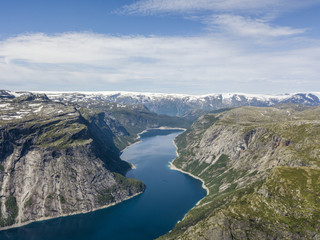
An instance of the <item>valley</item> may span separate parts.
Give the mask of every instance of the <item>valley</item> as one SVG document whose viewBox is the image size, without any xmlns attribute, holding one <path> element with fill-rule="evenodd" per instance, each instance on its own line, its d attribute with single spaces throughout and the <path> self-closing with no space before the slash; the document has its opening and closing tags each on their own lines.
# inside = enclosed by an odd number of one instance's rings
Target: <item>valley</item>
<svg viewBox="0 0 320 240">
<path fill-rule="evenodd" d="M 2 98 L 0 106 L 0 169 L 1 203 L 0 227 L 5 228 L 23 225 L 33 221 L 92 211 L 101 208 L 117 203 L 143 192 L 145 188 L 144 184 L 138 180 L 124 178 L 125 173 L 131 168 L 130 164 L 120 159 L 121 150 L 127 146 L 137 141 L 137 133 L 149 128 L 164 126 L 170 127 L 185 126 L 186 122 L 173 117 L 164 118 L 148 111 L 142 107 L 120 105 L 120 107 L 107 104 L 89 107 L 51 101 L 44 94 L 22 94 L 21 96 Z"/>
<path fill-rule="evenodd" d="M 220 100 L 226 104 L 206 107 L 205 101 L 195 97 L 184 103 L 183 97 L 161 96 L 171 100 L 167 102 L 161 100 L 162 107 L 155 110 L 152 106 L 158 105 L 160 96 L 131 93 L 129 102 L 127 92 L 125 104 L 121 94 L 109 95 L 105 93 L 46 93 L 34 93 L 1 91 L 0 114 L 1 138 L 0 147 L 1 219 L 0 223 L 3 228 L 22 225 L 33 221 L 93 211 L 120 202 L 144 192 L 146 188 L 145 184 L 128 173 L 133 166 L 120 158 L 121 152 L 134 143 L 139 142 L 139 137 L 148 137 L 154 131 L 161 135 L 161 130 L 144 131 L 148 129 L 182 128 L 187 130 L 174 139 L 178 155 L 172 163 L 172 167 L 202 180 L 207 190 L 207 195 L 195 206 L 166 234 L 158 239 L 320 239 L 320 189 L 319 134 L 320 118 L 317 93 L 294 94 L 276 99 L 263 96 L 256 96 L 239 104 L 236 108 L 232 99 L 243 98 L 230 94 L 230 101 L 226 98 Z M 203 102 L 202 108 L 193 104 L 195 100 Z M 258 98 L 260 102 L 258 107 L 241 105 L 255 105 Z M 176 110 L 172 113 L 168 109 L 174 106 Z M 161 111 L 174 116 L 162 115 Z M 148 96 L 148 101 L 143 100 Z"/>
</svg>

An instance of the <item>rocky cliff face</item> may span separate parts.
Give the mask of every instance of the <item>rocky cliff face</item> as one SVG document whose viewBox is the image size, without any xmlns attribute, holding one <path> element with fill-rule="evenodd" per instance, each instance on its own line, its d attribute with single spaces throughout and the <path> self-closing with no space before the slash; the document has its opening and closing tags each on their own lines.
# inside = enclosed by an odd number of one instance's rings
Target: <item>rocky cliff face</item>
<svg viewBox="0 0 320 240">
<path fill-rule="evenodd" d="M 320 137 L 320 108 L 305 108 L 292 105 L 273 108 L 264 108 L 244 107 L 216 114 L 205 115 L 197 120 L 188 131 L 178 137 L 176 141 L 178 147 L 179 157 L 174 161 L 174 165 L 203 179 L 209 190 L 209 194 L 179 222 L 173 230 L 160 239 L 320 239 Z"/>
<path fill-rule="evenodd" d="M 109 122 L 113 122 L 114 129 L 121 124 L 114 119 L 109 119 L 106 114 L 93 111 L 84 115 L 82 110 L 76 108 L 72 105 L 67 105 L 50 101 L 43 95 L 24 95 L 20 97 L 3 96 L 0 105 L 0 221 L 0 227 L 22 224 L 30 221 L 89 211 L 122 201 L 143 191 L 145 187 L 143 183 L 137 180 L 124 178 L 123 174 L 131 167 L 119 158 L 119 151 L 112 140 L 115 134 L 121 135 L 125 130 L 120 128 L 117 133 L 111 128 Z"/>
</svg>

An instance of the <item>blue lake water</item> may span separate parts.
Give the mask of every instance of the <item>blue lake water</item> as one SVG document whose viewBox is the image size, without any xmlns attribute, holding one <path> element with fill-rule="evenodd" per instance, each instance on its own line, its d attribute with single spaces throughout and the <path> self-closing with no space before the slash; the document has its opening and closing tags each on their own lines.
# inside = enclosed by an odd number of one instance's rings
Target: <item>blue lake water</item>
<svg viewBox="0 0 320 240">
<path fill-rule="evenodd" d="M 25 226 L 0 232 L 0 239 L 39 240 L 74 240 L 102 239 L 111 240 L 150 240 L 158 237 L 170 231 L 174 226 L 199 200 L 205 196 L 206 192 L 201 186 L 201 182 L 189 176 L 177 171 L 170 170 L 167 163 L 176 157 L 176 149 L 173 144 L 173 140 L 181 131 L 172 132 L 174 131 L 160 130 L 162 131 L 152 131 L 145 135 L 141 135 L 142 142 L 135 144 L 124 151 L 121 157 L 122 159 L 134 164 L 137 168 L 128 172 L 127 177 L 135 178 L 144 182 L 147 187 L 144 193 L 136 197 L 111 207 L 90 213 L 71 216 L 33 223 Z"/>
</svg>

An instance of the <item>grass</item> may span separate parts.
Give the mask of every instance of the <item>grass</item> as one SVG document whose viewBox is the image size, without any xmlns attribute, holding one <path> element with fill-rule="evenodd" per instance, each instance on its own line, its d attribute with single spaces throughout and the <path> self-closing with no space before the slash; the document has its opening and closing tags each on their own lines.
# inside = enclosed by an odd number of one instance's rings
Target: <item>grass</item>
<svg viewBox="0 0 320 240">
<path fill-rule="evenodd" d="M 73 146 L 79 145 L 83 145 L 92 141 L 86 137 L 88 129 L 84 124 L 80 123 L 72 123 L 66 121 L 62 121 L 55 124 L 51 124 L 43 128 L 42 133 L 37 139 L 38 144 L 42 147 L 48 148 L 50 147 L 67 148 Z"/>
<path fill-rule="evenodd" d="M 265 232 L 268 225 L 276 224 L 280 230 L 282 228 L 287 231 L 303 235 L 310 231 L 320 233 L 320 220 L 319 216 L 320 212 L 320 170 L 297 167 L 277 167 L 263 185 L 267 192 L 267 197 L 256 191 L 244 194 L 233 201 L 230 207 L 233 213 L 229 216 L 248 221 L 248 217 L 254 220 L 253 223 L 262 223 Z"/>
<path fill-rule="evenodd" d="M 160 239 L 175 239 L 179 237 L 191 238 L 196 236 L 209 237 L 204 233 L 213 226 L 208 219 L 212 218 L 218 220 L 222 215 L 228 223 L 238 222 L 248 227 L 245 232 L 254 239 L 258 231 L 273 237 L 284 238 L 284 234 L 295 234 L 301 238 L 307 239 L 314 234 L 320 234 L 320 164 L 319 160 L 320 132 L 320 107 L 306 110 L 301 108 L 297 110 L 283 106 L 279 108 L 263 108 L 245 107 L 214 115 L 209 115 L 200 118 L 185 132 L 176 138 L 179 156 L 174 162 L 175 165 L 202 178 L 211 193 L 203 199 L 198 206 L 189 211 L 183 221 L 179 222 L 171 232 Z M 231 161 L 227 155 L 222 155 L 216 160 L 214 155 L 210 165 L 202 160 L 208 159 L 208 155 L 194 154 L 201 151 L 199 142 L 208 144 L 208 138 L 211 130 L 218 129 L 234 129 L 242 134 L 246 147 L 236 160 Z M 277 159 L 280 166 L 264 169 L 256 164 L 268 157 L 270 153 L 270 161 Z M 187 228 L 196 235 L 185 235 Z M 229 162 L 237 162 L 241 163 L 236 167 Z M 272 154 L 278 154 L 273 158 Z M 210 146 L 206 145 L 208 151 Z M 234 235 L 235 240 L 238 235 Z M 300 165 L 305 167 L 296 167 Z"/>
</svg>

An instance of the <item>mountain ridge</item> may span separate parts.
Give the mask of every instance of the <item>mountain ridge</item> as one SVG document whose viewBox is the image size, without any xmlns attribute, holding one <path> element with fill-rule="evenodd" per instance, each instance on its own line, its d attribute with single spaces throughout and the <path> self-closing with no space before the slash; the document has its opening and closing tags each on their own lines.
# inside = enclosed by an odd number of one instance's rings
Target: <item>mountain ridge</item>
<svg viewBox="0 0 320 240">
<path fill-rule="evenodd" d="M 283 103 L 290 103 L 314 106 L 320 105 L 320 92 L 293 93 L 289 94 L 275 95 L 256 94 L 234 93 L 211 94 L 199 95 L 178 94 L 131 92 L 114 91 L 88 92 L 83 91 L 75 92 L 61 92 L 39 91 L 36 93 L 44 93 L 51 99 L 55 101 L 85 102 L 91 99 L 102 101 L 112 102 L 121 104 L 138 105 L 143 105 L 149 109 L 149 110 L 158 114 L 164 114 L 172 116 L 184 116 L 189 114 L 193 111 L 200 110 L 208 112 L 224 108 L 231 108 L 245 106 L 261 106 L 263 107 L 272 106 Z M 192 120 L 194 120 L 203 114 L 203 112 L 199 113 L 196 113 Z"/>
</svg>

